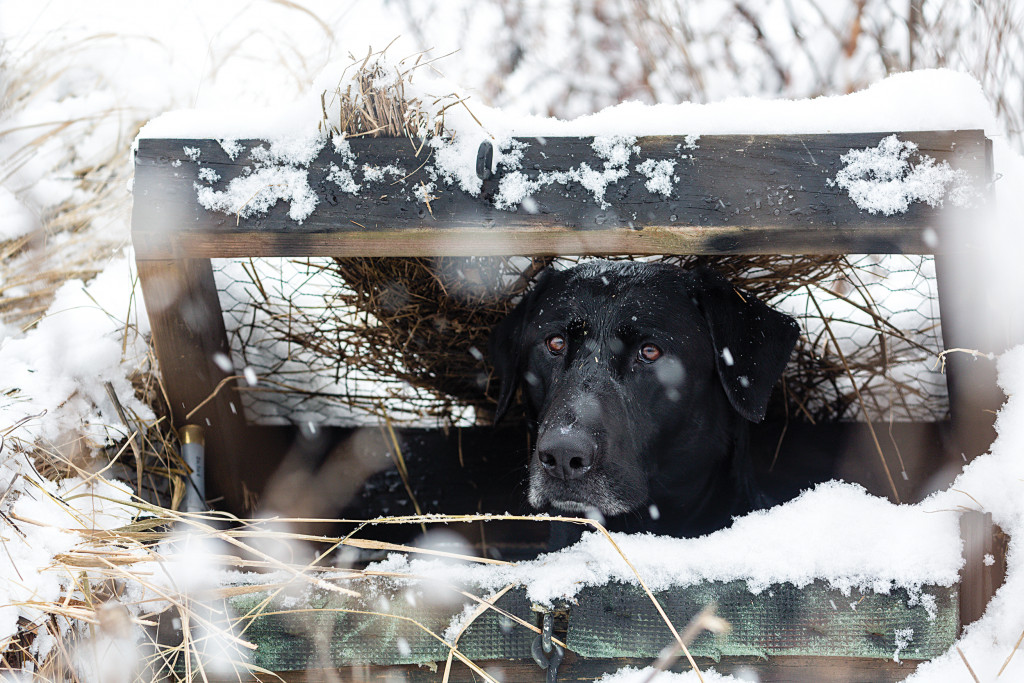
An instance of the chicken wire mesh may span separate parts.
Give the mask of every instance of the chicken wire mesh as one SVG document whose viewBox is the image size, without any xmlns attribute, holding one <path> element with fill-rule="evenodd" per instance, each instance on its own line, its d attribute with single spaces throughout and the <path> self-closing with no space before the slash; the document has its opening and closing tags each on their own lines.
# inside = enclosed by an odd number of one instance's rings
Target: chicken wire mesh
<svg viewBox="0 0 1024 683">
<path fill-rule="evenodd" d="M 488 420 L 493 401 L 486 351 L 488 333 L 544 267 L 565 268 L 579 259 L 447 258 L 435 259 L 215 259 L 214 270 L 235 367 L 244 378 L 242 397 L 247 419 L 256 424 L 310 424 L 326 426 L 357 426 L 387 421 L 408 426 L 464 426 Z M 943 419 L 948 412 L 945 378 L 937 368 L 942 345 L 933 258 L 893 254 L 822 257 L 663 257 L 686 266 L 699 261 L 715 266 L 744 289 L 797 318 L 803 331 L 772 410 L 775 415 L 810 421 L 930 421 Z"/>
</svg>

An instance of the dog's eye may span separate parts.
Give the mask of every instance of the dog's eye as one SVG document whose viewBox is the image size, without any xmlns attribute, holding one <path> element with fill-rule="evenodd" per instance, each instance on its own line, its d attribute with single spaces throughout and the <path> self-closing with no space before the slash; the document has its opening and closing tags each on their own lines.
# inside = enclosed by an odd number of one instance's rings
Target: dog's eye
<svg viewBox="0 0 1024 683">
<path fill-rule="evenodd" d="M 651 343 L 645 343 L 639 348 L 638 355 L 639 359 L 646 362 L 653 362 L 659 359 L 662 354 L 662 350 L 657 346 Z"/>
<path fill-rule="evenodd" d="M 559 335 L 554 335 L 546 339 L 545 343 L 547 348 L 552 354 L 559 355 L 564 351 L 566 344 L 565 339 Z"/>
</svg>

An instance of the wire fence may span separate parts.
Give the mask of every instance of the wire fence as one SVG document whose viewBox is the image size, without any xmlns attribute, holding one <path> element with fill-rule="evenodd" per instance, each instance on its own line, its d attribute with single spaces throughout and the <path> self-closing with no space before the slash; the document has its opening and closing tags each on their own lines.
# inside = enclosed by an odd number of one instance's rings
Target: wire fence
<svg viewBox="0 0 1024 683">
<path fill-rule="evenodd" d="M 434 349 L 414 348 L 414 332 L 397 336 L 383 320 L 386 314 L 407 318 L 405 330 L 465 325 L 453 316 L 427 315 L 408 303 L 419 295 L 397 280 L 374 304 L 391 301 L 388 311 L 362 308 L 351 284 L 341 279 L 335 259 L 274 259 L 215 260 L 214 267 L 235 370 L 246 377 L 242 398 L 248 420 L 260 424 L 306 424 L 340 426 L 374 425 L 384 418 L 405 426 L 469 425 L 486 418 L 488 370 L 483 343 L 433 341 Z M 785 293 L 763 299 L 798 319 L 802 332 L 794 358 L 786 372 L 775 411 L 801 420 L 922 421 L 943 419 L 948 413 L 945 378 L 937 368 L 942 341 L 932 257 L 897 255 L 840 257 L 826 272 L 792 282 Z M 745 287 L 759 294 L 776 273 L 748 266 L 742 276 Z M 448 259 L 436 269 L 464 280 L 468 270 L 481 264 L 471 259 Z M 479 400 L 467 399 L 466 392 L 446 390 L 451 381 L 444 373 L 462 374 L 461 380 L 479 386 Z M 425 369 L 413 367 L 430 353 L 441 359 Z M 557 268 L 573 264 L 564 258 L 550 265 Z M 523 259 L 513 263 L 518 269 L 533 262 Z"/>
</svg>

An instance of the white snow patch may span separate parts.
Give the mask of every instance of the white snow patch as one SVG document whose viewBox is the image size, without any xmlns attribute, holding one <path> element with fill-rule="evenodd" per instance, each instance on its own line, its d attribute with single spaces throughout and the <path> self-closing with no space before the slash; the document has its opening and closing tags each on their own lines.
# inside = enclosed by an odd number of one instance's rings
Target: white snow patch
<svg viewBox="0 0 1024 683">
<path fill-rule="evenodd" d="M 911 644 L 914 634 L 914 628 L 905 628 L 901 629 L 895 629 L 894 633 L 895 645 L 895 651 L 893 655 L 893 661 L 897 663 L 901 663 L 899 655 L 904 650 Z"/>
<path fill-rule="evenodd" d="M 389 178 L 397 180 L 403 180 L 408 174 L 404 168 L 393 164 L 381 166 L 377 165 L 364 164 L 361 168 L 364 182 L 371 183 L 369 182 L 378 183 L 387 181 Z"/>
<path fill-rule="evenodd" d="M 476 155 L 481 140 L 472 135 L 456 135 L 453 139 L 433 138 L 430 142 L 433 152 L 434 165 L 427 171 L 433 179 L 443 179 L 448 185 L 456 185 L 465 192 L 474 196 L 478 195 L 482 187 L 482 181 L 476 171 Z"/>
<path fill-rule="evenodd" d="M 413 189 L 413 194 L 419 202 L 428 204 L 433 200 L 438 198 L 434 194 L 435 187 L 433 183 L 416 185 Z"/>
<path fill-rule="evenodd" d="M 335 164 L 332 164 L 327 177 L 328 180 L 336 184 L 341 191 L 353 195 L 358 193 L 361 187 L 355 180 L 351 170 L 341 168 Z"/>
<path fill-rule="evenodd" d="M 260 145 L 253 149 L 249 155 L 259 164 L 286 164 L 296 166 L 307 166 L 314 160 L 326 143 L 324 138 L 315 131 L 311 134 L 301 135 L 292 134 L 273 138 L 268 138 L 269 148 Z"/>
<path fill-rule="evenodd" d="M 60 444 L 67 433 L 81 433 L 96 444 L 125 437 L 124 428 L 103 385 L 109 380 L 126 411 L 138 414 L 143 421 L 154 417 L 148 406 L 136 398 L 128 375 L 147 361 L 148 351 L 143 335 L 149 332 L 148 317 L 142 305 L 141 289 L 137 289 L 137 277 L 131 255 L 122 255 L 114 258 L 104 271 L 89 282 L 70 280 L 60 287 L 44 317 L 24 334 L 11 334 L 0 341 L 0 431 L 25 419 L 22 438 Z M 137 335 L 128 328 L 129 323 L 139 330 Z M 127 340 L 121 340 L 127 329 Z"/>
<path fill-rule="evenodd" d="M 240 216 L 246 218 L 264 214 L 280 200 L 290 202 L 289 217 L 299 223 L 306 219 L 314 210 L 318 200 L 309 184 L 307 171 L 302 168 L 274 165 L 261 168 L 247 174 L 232 179 L 225 190 L 216 190 L 211 187 L 195 184 L 198 202 L 206 209 Z"/>
<path fill-rule="evenodd" d="M 207 167 L 199 168 L 199 179 L 211 184 L 218 182 L 220 179 L 220 174 L 214 169 Z"/>
<path fill-rule="evenodd" d="M 29 209 L 7 188 L 0 186 L 0 242 L 17 238 L 27 234 L 36 228 L 38 221 Z"/>
<path fill-rule="evenodd" d="M 954 206 L 968 206 L 974 194 L 970 174 L 962 169 L 953 169 L 945 160 L 937 165 L 934 158 L 917 153 L 918 145 L 910 141 L 902 141 L 894 134 L 881 140 L 877 147 L 851 151 L 841 157 L 844 166 L 830 183 L 844 189 L 859 208 L 872 214 L 881 213 L 888 215 L 905 212 L 913 202 L 924 202 L 933 207 L 940 205 L 947 197 Z M 916 164 L 911 162 L 911 154 L 917 158 Z"/>
<path fill-rule="evenodd" d="M 603 161 L 603 168 L 598 170 L 583 162 L 564 171 L 540 172 L 536 180 L 530 180 L 528 176 L 521 171 L 515 170 L 502 176 L 495 199 L 496 208 L 507 210 L 513 209 L 543 187 L 556 183 L 566 185 L 572 182 L 578 183 L 591 192 L 596 202 L 603 208 L 610 206 L 604 199 L 608 185 L 617 182 L 629 174 L 628 166 L 631 155 L 640 151 L 634 136 L 608 135 L 595 137 L 592 143 L 592 149 Z"/>
<path fill-rule="evenodd" d="M 288 217 L 300 224 L 312 213 L 318 202 L 317 196 L 310 186 L 306 168 L 318 154 L 327 141 L 315 134 L 302 136 L 284 136 L 269 140 L 269 147 L 260 145 L 251 150 L 250 155 L 256 168 L 246 167 L 241 175 L 232 179 L 224 190 L 219 190 L 196 183 L 197 200 L 204 208 L 246 218 L 264 214 L 279 201 L 290 202 Z M 210 169 L 200 169 L 199 178 L 211 184 L 219 181 L 219 176 Z M 198 148 L 184 148 L 196 150 L 193 161 L 198 160 Z"/>
<path fill-rule="evenodd" d="M 647 159 L 636 167 L 637 171 L 647 178 L 645 185 L 647 190 L 652 193 L 662 194 L 666 197 L 670 197 L 672 192 L 674 182 L 679 180 L 673 174 L 677 162 L 673 160 L 661 160 Z"/>
</svg>

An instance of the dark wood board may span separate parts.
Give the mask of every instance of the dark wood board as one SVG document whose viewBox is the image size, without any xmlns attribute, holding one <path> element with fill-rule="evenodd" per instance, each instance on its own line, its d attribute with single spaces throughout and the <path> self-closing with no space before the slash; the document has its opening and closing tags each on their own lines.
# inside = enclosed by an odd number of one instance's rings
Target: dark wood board
<svg viewBox="0 0 1024 683">
<path fill-rule="evenodd" d="M 404 138 L 351 139 L 358 165 L 397 165 L 409 173 L 402 181 L 365 182 L 359 195 L 342 193 L 328 177 L 332 165 L 344 164 L 329 143 L 308 167 L 308 183 L 319 199 L 316 209 L 300 224 L 287 217 L 289 206 L 280 201 L 265 214 L 247 219 L 202 208 L 196 198 L 199 168 L 213 169 L 221 177 L 212 187 L 219 189 L 254 165 L 250 150 L 264 143 L 241 140 L 246 151 L 232 160 L 215 140 L 142 139 L 136 157 L 133 239 L 139 259 L 246 256 L 417 256 L 497 254 L 832 253 L 929 253 L 943 247 L 944 239 L 928 240 L 925 230 L 942 230 L 940 223 L 970 211 L 913 204 L 905 213 L 887 216 L 860 211 L 844 190 L 829 184 L 843 164 L 839 157 L 853 149 L 875 147 L 889 133 L 702 136 L 694 149 L 686 149 L 682 136 L 651 136 L 636 141 L 642 151 L 630 160 L 631 171 L 642 160 L 676 160 L 671 197 L 647 190 L 645 177 L 635 171 L 607 187 L 604 207 L 578 182 L 550 185 L 537 192 L 529 209 L 499 210 L 492 203 L 502 175 L 484 181 L 479 198 L 431 178 L 430 147 L 418 151 Z M 968 172 L 983 189 L 988 155 L 983 131 L 901 132 L 899 138 L 917 143 L 922 153 Z M 524 139 L 522 170 L 528 176 L 587 164 L 600 170 L 605 162 L 592 150 L 592 138 Z M 429 207 L 413 195 L 413 189 L 435 182 Z M 200 149 L 197 162 L 189 158 L 184 147 Z"/>
</svg>

